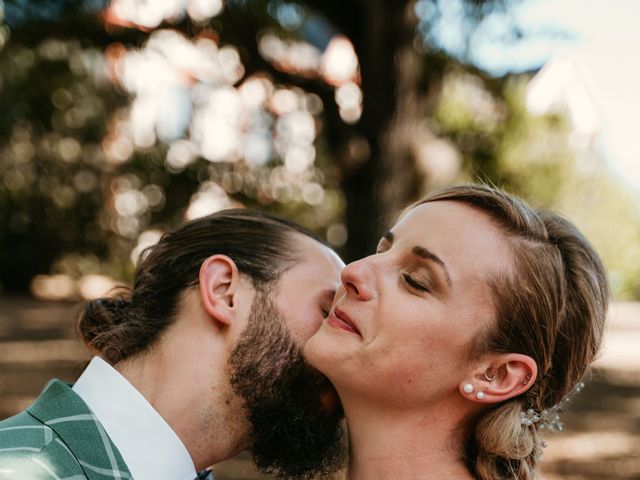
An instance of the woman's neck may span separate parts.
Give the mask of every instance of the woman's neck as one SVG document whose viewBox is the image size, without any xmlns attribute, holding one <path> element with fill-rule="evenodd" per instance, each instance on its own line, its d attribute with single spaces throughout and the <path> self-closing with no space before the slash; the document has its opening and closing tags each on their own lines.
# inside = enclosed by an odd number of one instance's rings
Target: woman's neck
<svg viewBox="0 0 640 480">
<path fill-rule="evenodd" d="M 456 479 L 472 479 L 462 460 L 462 435 L 458 434 L 457 424 L 461 419 L 452 417 L 450 413 L 440 408 L 435 408 L 428 411 L 403 408 L 381 408 L 371 409 L 371 404 L 350 405 L 348 401 L 345 410 L 349 432 L 350 454 L 348 473 L 348 480 L 373 480 L 395 478 L 415 480 Z"/>
</svg>

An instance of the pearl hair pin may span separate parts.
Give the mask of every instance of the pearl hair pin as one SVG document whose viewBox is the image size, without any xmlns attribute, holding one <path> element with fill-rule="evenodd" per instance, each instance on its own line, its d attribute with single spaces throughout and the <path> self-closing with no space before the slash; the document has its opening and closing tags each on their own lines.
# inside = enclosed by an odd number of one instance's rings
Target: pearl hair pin
<svg viewBox="0 0 640 480">
<path fill-rule="evenodd" d="M 567 405 L 571 400 L 572 396 L 580 392 L 584 388 L 585 384 L 580 381 L 568 395 L 557 404 L 548 409 L 538 412 L 532 408 L 520 413 L 521 423 L 524 427 L 529 427 L 533 426 L 539 430 L 551 432 L 559 432 L 563 431 L 564 426 L 560 418 L 560 413 L 562 413 Z"/>
</svg>

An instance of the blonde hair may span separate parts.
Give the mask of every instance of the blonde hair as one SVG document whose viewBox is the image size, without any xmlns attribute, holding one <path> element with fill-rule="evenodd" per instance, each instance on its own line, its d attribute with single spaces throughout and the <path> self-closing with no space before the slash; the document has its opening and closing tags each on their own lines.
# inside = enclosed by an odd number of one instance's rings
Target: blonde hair
<svg viewBox="0 0 640 480">
<path fill-rule="evenodd" d="M 497 315 L 494 323 L 471 347 L 472 356 L 477 357 L 487 352 L 520 353 L 528 355 L 537 362 L 538 378 L 526 393 L 483 411 L 468 423 L 465 459 L 470 472 L 482 480 L 518 479 L 529 480 L 534 478 L 542 442 L 536 427 L 521 425 L 520 413 L 530 408 L 541 411 L 557 404 L 583 379 L 601 344 L 609 296 L 606 274 L 600 258 L 584 236 L 567 220 L 552 212 L 534 209 L 521 200 L 495 188 L 482 185 L 460 185 L 446 188 L 433 193 L 413 206 L 438 201 L 457 201 L 476 208 L 489 215 L 508 240 L 514 259 L 514 270 L 490 281 Z"/>
</svg>

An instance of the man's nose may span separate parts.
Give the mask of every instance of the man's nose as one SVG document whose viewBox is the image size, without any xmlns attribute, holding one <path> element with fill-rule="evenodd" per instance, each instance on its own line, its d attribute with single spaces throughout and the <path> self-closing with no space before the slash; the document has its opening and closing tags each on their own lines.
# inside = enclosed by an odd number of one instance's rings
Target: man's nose
<svg viewBox="0 0 640 480">
<path fill-rule="evenodd" d="M 367 260 L 368 257 L 363 259 L 353 262 L 348 265 L 342 270 L 341 279 L 348 296 L 361 301 L 366 301 L 372 299 L 374 295 L 374 273 L 371 266 Z"/>
</svg>

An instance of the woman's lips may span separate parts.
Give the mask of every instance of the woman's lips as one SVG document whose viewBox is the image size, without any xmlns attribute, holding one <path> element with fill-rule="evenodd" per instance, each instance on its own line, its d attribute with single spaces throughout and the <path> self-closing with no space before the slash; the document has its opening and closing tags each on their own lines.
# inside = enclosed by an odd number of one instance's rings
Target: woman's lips
<svg viewBox="0 0 640 480">
<path fill-rule="evenodd" d="M 355 324 L 346 313 L 337 308 L 335 308 L 333 312 L 328 316 L 327 321 L 330 325 L 356 334 L 362 336 L 359 330 Z"/>
</svg>

